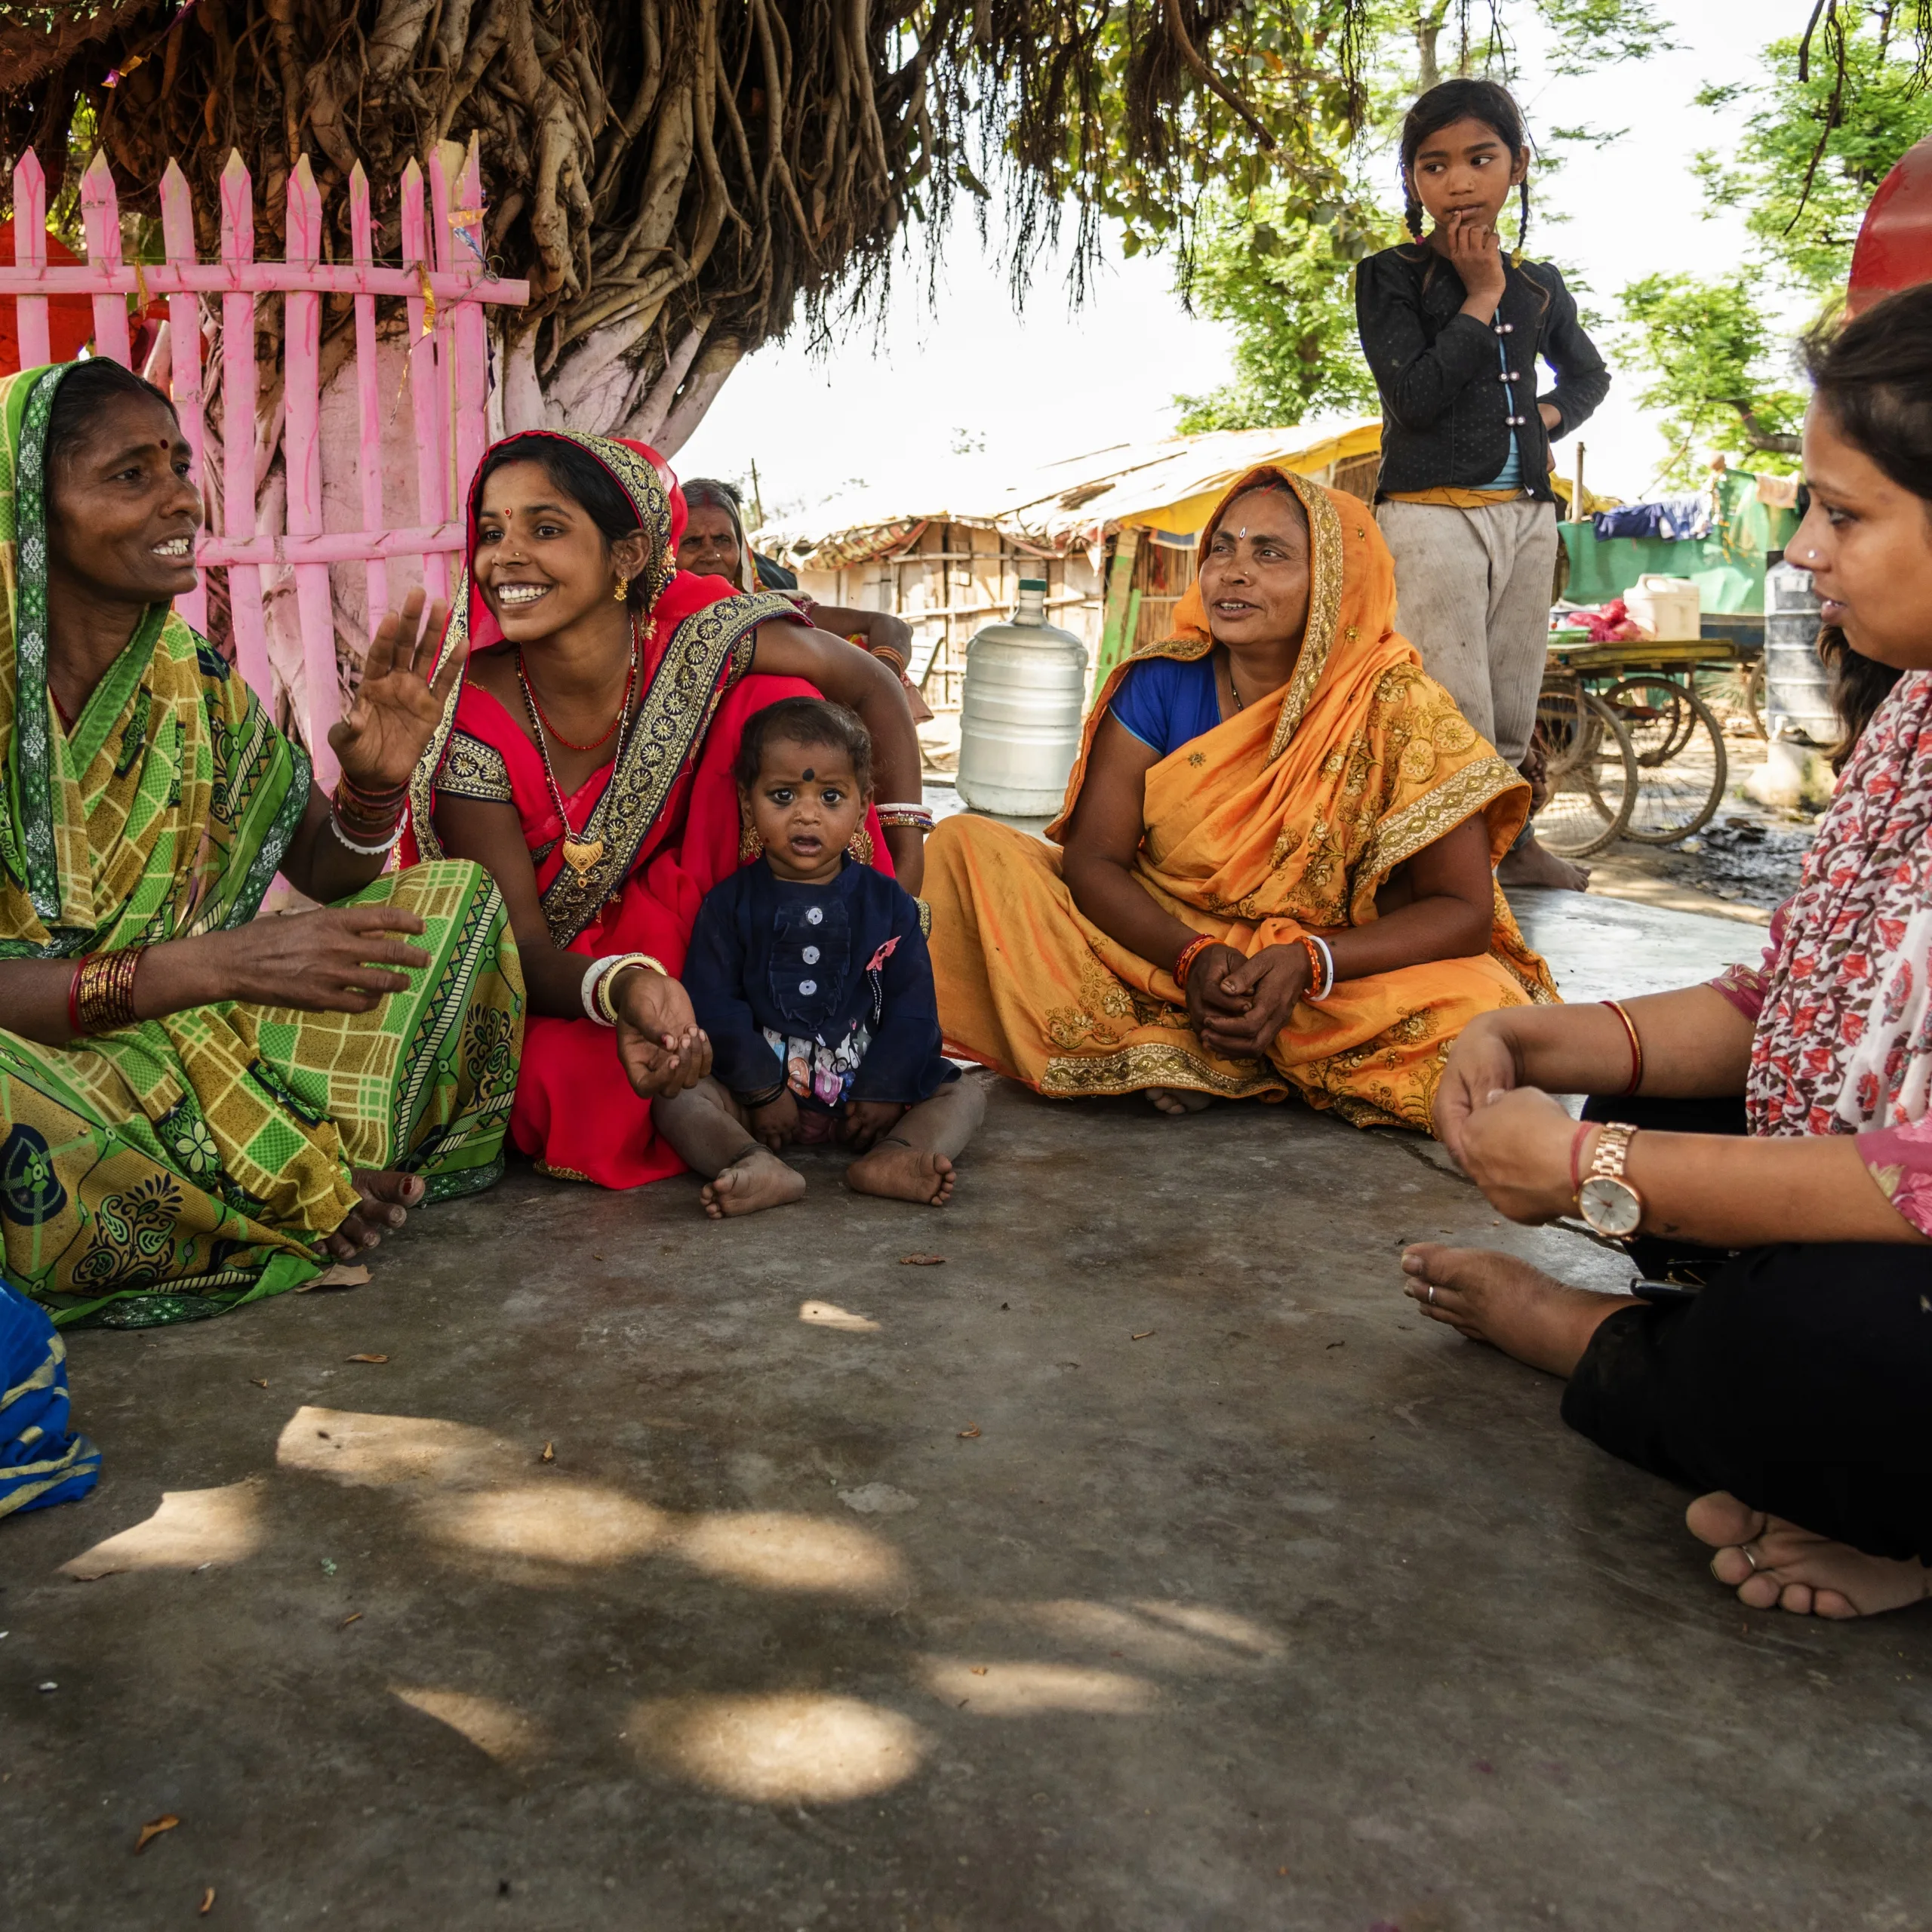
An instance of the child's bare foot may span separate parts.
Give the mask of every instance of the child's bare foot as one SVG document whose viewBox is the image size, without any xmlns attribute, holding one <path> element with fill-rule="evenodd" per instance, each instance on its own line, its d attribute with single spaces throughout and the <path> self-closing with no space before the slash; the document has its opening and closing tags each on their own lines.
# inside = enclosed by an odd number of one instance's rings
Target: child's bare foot
<svg viewBox="0 0 1932 1932">
<path fill-rule="evenodd" d="M 917 1149 L 899 1140 L 882 1140 L 846 1170 L 846 1183 L 857 1192 L 943 1208 L 953 1192 L 955 1178 L 952 1162 L 946 1155 Z"/>
<path fill-rule="evenodd" d="M 1401 1263 L 1409 1281 L 1405 1291 L 1430 1315 L 1471 1339 L 1489 1343 L 1520 1361 L 1564 1377 L 1573 1373 L 1597 1326 L 1611 1314 L 1632 1305 L 1626 1298 L 1568 1287 L 1522 1260 L 1500 1252 L 1421 1244 L 1405 1249 Z"/>
<path fill-rule="evenodd" d="M 749 1214 L 798 1201 L 807 1190 L 804 1177 L 764 1146 L 755 1146 L 745 1151 L 703 1188 L 701 1196 L 706 1214 L 714 1220 Z"/>
<path fill-rule="evenodd" d="M 1143 1090 L 1145 1098 L 1156 1110 L 1171 1117 L 1177 1118 L 1204 1111 L 1214 1103 L 1214 1096 L 1194 1090 L 1158 1086 Z"/>
<path fill-rule="evenodd" d="M 1729 1493 L 1715 1492 L 1697 1499 L 1686 1509 L 1687 1525 L 1700 1540 L 1717 1548 L 1709 1567 L 1717 1580 L 1733 1588 L 1746 1606 L 1843 1620 L 1903 1607 L 1932 1594 L 1932 1573 L 1922 1561 L 1877 1558 L 1815 1534 L 1786 1521 L 1751 1509 Z"/>
</svg>

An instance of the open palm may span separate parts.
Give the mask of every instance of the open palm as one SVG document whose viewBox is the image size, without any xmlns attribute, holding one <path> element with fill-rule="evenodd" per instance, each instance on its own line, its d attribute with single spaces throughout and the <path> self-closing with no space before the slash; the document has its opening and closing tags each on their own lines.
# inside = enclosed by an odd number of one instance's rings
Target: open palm
<svg viewBox="0 0 1932 1932">
<path fill-rule="evenodd" d="M 391 789 L 406 783 L 429 742 L 461 666 L 458 654 L 453 652 L 439 675 L 432 675 L 448 618 L 448 606 L 440 601 L 430 606 L 427 624 L 422 623 L 425 594 L 419 589 L 408 593 L 400 612 L 391 611 L 383 620 L 366 654 L 362 678 L 347 715 L 329 729 L 328 739 L 344 773 L 356 783 L 371 790 Z"/>
</svg>

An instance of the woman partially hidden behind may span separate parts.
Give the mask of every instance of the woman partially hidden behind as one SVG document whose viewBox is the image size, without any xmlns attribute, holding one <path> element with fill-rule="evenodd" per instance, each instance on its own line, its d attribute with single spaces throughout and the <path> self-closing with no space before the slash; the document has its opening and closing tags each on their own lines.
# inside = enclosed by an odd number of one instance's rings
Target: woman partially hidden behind
<svg viewBox="0 0 1932 1932">
<path fill-rule="evenodd" d="M 420 595 L 380 627 L 349 715 L 330 733 L 345 779 L 336 802 L 311 785 L 310 765 L 223 658 L 171 611 L 171 599 L 193 586 L 199 510 L 187 445 L 166 398 L 118 365 L 103 359 L 26 371 L 0 384 L 0 731 L 5 765 L 0 860 L 0 1201 L 7 1271 L 63 1321 L 137 1326 L 204 1315 L 298 1284 L 364 1250 L 418 1200 L 485 1186 L 499 1174 L 522 1026 L 522 983 L 501 900 L 476 866 L 451 863 L 383 877 L 408 776 L 435 723 L 441 697 L 424 678 L 438 624 L 417 645 Z M 286 917 L 254 917 L 278 870 L 325 909 Z"/>
<path fill-rule="evenodd" d="M 1410 1292 L 1435 1318 L 1568 1380 L 1564 1419 L 1613 1453 L 1702 1491 L 1687 1516 L 1692 1533 L 1717 1549 L 1712 1571 L 1749 1606 L 1843 1617 L 1900 1607 L 1932 1590 L 1932 288 L 1918 287 L 1876 306 L 1814 355 L 1817 388 L 1804 437 L 1811 506 L 1787 554 L 1814 571 L 1851 751 L 1793 897 L 1778 913 L 1763 970 L 1735 968 L 1711 985 L 1611 1004 L 1499 1014 L 1471 1026 L 1455 1049 L 1437 1102 L 1438 1131 L 1496 1207 L 1526 1223 L 1580 1211 L 1601 1232 L 1629 1238 L 1642 1275 L 1703 1286 L 1691 1297 L 1632 1300 L 1571 1289 L 1505 1254 L 1422 1246 L 1405 1256 Z M 1594 1094 L 1580 1128 L 1549 1091 Z"/>
<path fill-rule="evenodd" d="M 1475 1015 L 1555 997 L 1546 968 L 1522 942 L 1491 869 L 1523 825 L 1530 788 L 1470 727 L 1395 629 L 1392 562 L 1365 505 L 1279 471 L 1260 469 L 1235 485 L 1202 532 L 1199 581 L 1176 611 L 1177 635 L 1135 654 L 1108 680 L 1092 712 L 1052 848 L 1011 829 L 961 815 L 941 821 L 928 852 L 935 983 L 948 1047 L 1056 1097 L 1143 1092 L 1170 1115 L 1225 1097 L 1300 1096 L 1355 1123 L 1426 1128 L 1449 1044 Z"/>
</svg>

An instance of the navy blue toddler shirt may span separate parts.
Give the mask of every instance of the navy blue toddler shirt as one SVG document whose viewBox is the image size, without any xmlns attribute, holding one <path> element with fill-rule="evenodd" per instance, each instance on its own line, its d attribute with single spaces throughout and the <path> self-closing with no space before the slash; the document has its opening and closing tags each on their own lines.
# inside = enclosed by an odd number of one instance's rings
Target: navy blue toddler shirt
<svg viewBox="0 0 1932 1932">
<path fill-rule="evenodd" d="M 831 1109 L 852 1100 L 917 1104 L 959 1073 L 943 1054 L 930 958 L 916 902 L 890 878 L 848 857 L 837 878 L 816 885 L 779 880 L 762 860 L 741 868 L 706 895 L 695 922 L 683 977 L 699 1023 L 712 1040 L 714 1074 L 742 1103 L 765 1102 L 782 1081 L 801 1103 Z"/>
</svg>

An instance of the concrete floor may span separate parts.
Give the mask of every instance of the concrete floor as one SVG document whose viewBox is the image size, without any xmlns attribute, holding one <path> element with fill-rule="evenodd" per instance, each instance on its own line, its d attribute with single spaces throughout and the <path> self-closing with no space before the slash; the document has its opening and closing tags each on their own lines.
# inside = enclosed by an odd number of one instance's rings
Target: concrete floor
<svg viewBox="0 0 1932 1932">
<path fill-rule="evenodd" d="M 1745 1611 L 1707 1577 L 1675 1494 L 1564 1432 L 1552 1382 L 1426 1324 L 1398 1293 L 1397 1248 L 1418 1235 L 1501 1241 L 1607 1287 L 1625 1272 L 1571 1235 L 1500 1229 L 1477 1194 L 1405 1136 L 1359 1134 L 1295 1107 L 1231 1106 L 1171 1124 L 1131 1103 L 1054 1104 L 1004 1089 L 943 1214 L 857 1199 L 819 1161 L 807 1204 L 749 1223 L 706 1224 L 689 1182 L 613 1197 L 516 1174 L 491 1195 L 420 1216 L 358 1291 L 295 1296 L 179 1331 L 72 1337 L 77 1414 L 106 1455 L 93 1499 L 0 1525 L 0 1924 L 42 1929 L 186 1926 L 212 1886 L 211 1925 L 682 1929 L 1309 1928 L 1309 1932 L 1915 1927 L 1932 1924 L 1932 1616 L 1842 1627 Z M 1528 921 L 1582 996 L 1703 974 L 1756 943 L 1738 926 L 1554 896 Z M 180 1820 L 136 1857 L 141 1825 Z"/>
</svg>

